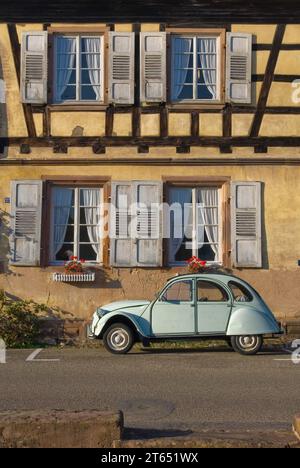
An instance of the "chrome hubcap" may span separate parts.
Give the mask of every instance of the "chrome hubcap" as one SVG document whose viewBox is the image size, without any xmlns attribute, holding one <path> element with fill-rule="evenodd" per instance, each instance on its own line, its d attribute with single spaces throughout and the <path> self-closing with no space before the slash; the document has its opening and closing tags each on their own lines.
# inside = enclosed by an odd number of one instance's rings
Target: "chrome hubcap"
<svg viewBox="0 0 300 468">
<path fill-rule="evenodd" d="M 253 336 L 244 336 L 239 338 L 239 343 L 242 348 L 247 350 L 251 350 L 255 348 L 257 344 L 257 337 Z"/>
<path fill-rule="evenodd" d="M 125 349 L 127 346 L 129 342 L 129 336 L 125 329 L 114 329 L 110 336 L 110 341 L 112 348 L 113 348 L 120 351 Z"/>
</svg>

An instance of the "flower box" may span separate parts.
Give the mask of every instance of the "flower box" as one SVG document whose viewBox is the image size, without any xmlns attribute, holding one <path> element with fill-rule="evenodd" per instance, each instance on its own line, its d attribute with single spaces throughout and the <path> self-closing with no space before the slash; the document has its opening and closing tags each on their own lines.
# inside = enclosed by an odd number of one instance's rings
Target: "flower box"
<svg viewBox="0 0 300 468">
<path fill-rule="evenodd" d="M 87 272 L 85 273 L 53 273 L 52 278 L 53 282 L 71 282 L 69 283 L 78 282 L 94 282 L 95 280 L 95 273 L 93 272 Z"/>
</svg>

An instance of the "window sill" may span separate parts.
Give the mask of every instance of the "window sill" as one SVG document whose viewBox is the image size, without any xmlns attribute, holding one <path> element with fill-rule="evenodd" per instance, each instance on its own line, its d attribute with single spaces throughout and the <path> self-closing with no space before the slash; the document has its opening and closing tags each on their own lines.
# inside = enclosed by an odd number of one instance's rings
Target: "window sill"
<svg viewBox="0 0 300 468">
<path fill-rule="evenodd" d="M 102 111 L 107 109 L 108 105 L 103 103 L 88 104 L 84 103 L 61 104 L 55 103 L 57 104 L 52 104 L 48 105 L 48 109 L 52 112 L 61 112 L 66 111 L 64 112 L 73 111 Z"/>
<path fill-rule="evenodd" d="M 185 103 L 172 103 L 167 105 L 168 109 L 172 111 L 173 110 L 184 110 L 189 111 L 194 110 L 198 111 L 199 110 L 223 110 L 225 107 L 225 102 L 223 103 L 213 103 L 215 104 L 200 103 L 194 102 L 196 103 L 187 102 Z"/>
</svg>

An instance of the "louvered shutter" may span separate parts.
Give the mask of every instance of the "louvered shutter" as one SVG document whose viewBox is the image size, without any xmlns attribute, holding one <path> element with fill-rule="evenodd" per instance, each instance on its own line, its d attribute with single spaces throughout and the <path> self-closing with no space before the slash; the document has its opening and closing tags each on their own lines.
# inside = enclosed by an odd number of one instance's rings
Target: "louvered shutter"
<svg viewBox="0 0 300 468">
<path fill-rule="evenodd" d="M 140 34 L 141 73 L 140 88 L 140 97 L 142 102 L 166 102 L 166 33 L 164 32 L 150 33 L 144 32 Z"/>
<path fill-rule="evenodd" d="M 11 262 L 13 265 L 38 266 L 40 262 L 41 224 L 42 198 L 42 192 L 43 182 L 36 180 L 26 180 L 22 181 L 12 181 L 11 214 Z"/>
<path fill-rule="evenodd" d="M 134 197 L 136 205 L 136 213 L 134 226 L 136 231 L 136 237 L 135 241 L 136 249 L 136 264 L 139 266 L 152 267 L 157 266 L 161 266 L 162 262 L 161 218 L 161 214 L 162 192 L 161 183 L 156 181 L 136 181 L 133 183 Z"/>
<path fill-rule="evenodd" d="M 109 99 L 111 103 L 120 104 L 134 104 L 134 40 L 135 36 L 134 33 L 126 33 L 110 32 L 109 35 L 110 53 L 109 68 Z"/>
<path fill-rule="evenodd" d="M 132 186 L 131 182 L 124 181 L 126 182 L 112 182 L 111 200 L 110 221 L 110 261 L 112 266 L 118 266 L 122 267 L 131 266 L 135 263 L 134 258 L 135 256 L 133 251 L 134 247 L 133 239 L 131 231 L 131 213 L 130 209 L 132 204 Z"/>
<path fill-rule="evenodd" d="M 47 59 L 48 33 L 45 31 L 38 32 L 36 31 L 23 33 L 22 38 L 21 63 L 21 99 L 23 103 L 40 104 L 47 103 L 47 76 L 48 72 Z"/>
<path fill-rule="evenodd" d="M 232 259 L 234 267 L 247 267 L 262 268 L 262 225 L 261 216 L 262 218 L 261 182 L 232 182 L 232 218 L 231 222 L 232 226 Z"/>
<path fill-rule="evenodd" d="M 251 92 L 252 70 L 252 34 L 227 33 L 227 44 L 226 67 L 226 91 L 227 101 L 239 104 L 251 104 L 252 100 Z"/>
</svg>

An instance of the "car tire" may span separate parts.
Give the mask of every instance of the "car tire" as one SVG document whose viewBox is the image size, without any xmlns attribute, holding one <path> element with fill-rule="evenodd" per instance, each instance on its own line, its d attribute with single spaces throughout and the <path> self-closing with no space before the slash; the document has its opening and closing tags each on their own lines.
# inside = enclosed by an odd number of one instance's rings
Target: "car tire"
<svg viewBox="0 0 300 468">
<path fill-rule="evenodd" d="M 261 350 L 263 343 L 263 337 L 258 335 L 244 335 L 242 336 L 232 336 L 231 339 L 232 348 L 237 352 L 238 352 L 239 354 L 251 356 L 249 355 L 255 355 Z"/>
<path fill-rule="evenodd" d="M 103 336 L 103 343 L 106 349 L 110 352 L 114 354 L 125 354 L 129 352 L 132 348 L 134 344 L 134 334 L 132 329 L 128 326 L 122 323 L 115 323 L 108 328 L 105 332 Z"/>
</svg>

